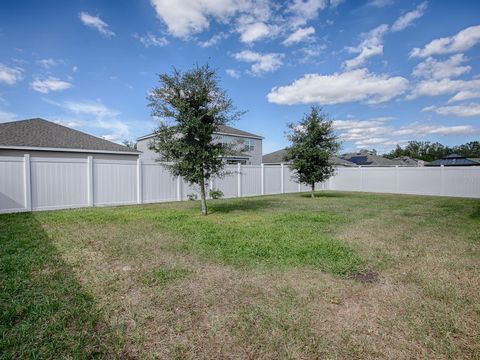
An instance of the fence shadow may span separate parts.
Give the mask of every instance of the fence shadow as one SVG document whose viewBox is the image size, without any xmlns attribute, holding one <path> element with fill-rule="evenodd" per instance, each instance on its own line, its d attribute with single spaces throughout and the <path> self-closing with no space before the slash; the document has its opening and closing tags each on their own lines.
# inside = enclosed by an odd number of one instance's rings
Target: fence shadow
<svg viewBox="0 0 480 360">
<path fill-rule="evenodd" d="M 101 313 L 97 308 L 93 296 L 84 291 L 74 275 L 70 266 L 63 261 L 59 253 L 40 224 L 32 213 L 0 215 L 0 297 L 0 352 L 3 358 L 82 358 L 103 357 L 112 351 L 113 338 L 108 328 L 102 321 Z"/>
</svg>

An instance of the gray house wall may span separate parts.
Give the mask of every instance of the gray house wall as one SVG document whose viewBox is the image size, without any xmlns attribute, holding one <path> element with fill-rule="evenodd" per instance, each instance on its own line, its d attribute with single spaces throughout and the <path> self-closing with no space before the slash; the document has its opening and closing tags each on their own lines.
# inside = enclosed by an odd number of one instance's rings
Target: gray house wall
<svg viewBox="0 0 480 360">
<path fill-rule="evenodd" d="M 243 151 L 242 153 L 248 156 L 247 165 L 260 165 L 262 162 L 262 139 L 254 138 L 232 135 L 227 135 L 235 141 L 240 141 L 248 139 L 252 141 L 254 146 L 254 151 Z M 142 152 L 139 159 L 146 160 L 159 160 L 159 154 L 149 148 L 149 144 L 152 140 L 152 138 L 146 138 L 137 141 L 137 150 Z M 223 135 L 218 134 L 216 137 L 216 141 L 222 141 Z"/>
</svg>

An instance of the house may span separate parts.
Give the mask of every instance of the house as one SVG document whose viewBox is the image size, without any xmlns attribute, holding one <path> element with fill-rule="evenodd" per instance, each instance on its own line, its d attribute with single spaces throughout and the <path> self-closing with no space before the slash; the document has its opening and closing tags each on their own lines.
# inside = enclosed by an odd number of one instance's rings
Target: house
<svg viewBox="0 0 480 360">
<path fill-rule="evenodd" d="M 439 159 L 426 164 L 426 166 L 480 166 L 480 162 L 476 159 L 471 159 L 461 155 L 457 154 L 450 154 Z"/>
<path fill-rule="evenodd" d="M 282 149 L 277 151 L 264 155 L 262 160 L 263 164 L 268 165 L 275 165 L 287 162 L 284 159 L 286 153 L 286 149 Z M 340 166 L 356 166 L 356 164 L 333 155 L 330 159 L 333 164 L 333 165 Z"/>
<path fill-rule="evenodd" d="M 391 166 L 402 165 L 397 161 L 391 160 L 382 156 L 377 155 L 367 150 L 362 150 L 356 153 L 352 153 L 342 154 L 340 157 L 343 159 L 353 163 L 358 166 Z"/>
<path fill-rule="evenodd" d="M 139 157 L 140 152 L 104 139 L 100 138 L 39 118 L 29 119 L 4 123 L 0 123 L 0 156 L 23 156 L 26 154 L 37 157 L 78 158 L 87 158 L 87 156 L 93 156 L 100 159 L 135 160 Z"/>
<path fill-rule="evenodd" d="M 240 163 L 246 165 L 260 165 L 262 161 L 262 145 L 263 137 L 225 125 L 224 126 L 220 126 L 214 137 L 215 141 L 232 144 L 239 149 L 234 154 L 225 157 L 226 162 L 230 164 Z M 150 145 L 156 134 L 154 133 L 153 133 L 137 138 L 137 149 L 143 153 L 139 156 L 143 160 L 159 160 L 159 154 L 153 150 L 150 149 Z"/>
</svg>

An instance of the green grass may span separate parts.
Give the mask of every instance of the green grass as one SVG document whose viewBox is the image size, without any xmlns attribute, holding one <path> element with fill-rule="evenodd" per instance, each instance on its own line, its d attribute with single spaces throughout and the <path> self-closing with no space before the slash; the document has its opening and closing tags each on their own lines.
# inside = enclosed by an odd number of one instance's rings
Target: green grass
<svg viewBox="0 0 480 360">
<path fill-rule="evenodd" d="M 199 214 L 199 202 L 190 202 L 0 215 L 0 359 L 33 358 L 272 358 L 475 358 L 480 350 L 480 304 L 478 264 L 480 257 L 480 200 L 354 193 L 325 192 L 312 199 L 304 194 L 210 201 L 211 214 L 206 217 Z M 352 279 L 351 275 L 367 271 L 379 273 L 376 283 L 363 283 Z"/>
</svg>

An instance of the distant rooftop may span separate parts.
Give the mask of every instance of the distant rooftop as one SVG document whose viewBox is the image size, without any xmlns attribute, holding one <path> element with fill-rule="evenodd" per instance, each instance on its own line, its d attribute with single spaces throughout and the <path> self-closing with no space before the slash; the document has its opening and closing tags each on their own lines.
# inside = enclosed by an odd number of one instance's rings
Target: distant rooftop
<svg viewBox="0 0 480 360">
<path fill-rule="evenodd" d="M 445 156 L 440 159 L 431 162 L 425 165 L 430 166 L 480 166 L 480 162 L 475 159 L 465 158 L 467 157 L 457 154 L 450 154 L 446 156 Z"/>
<path fill-rule="evenodd" d="M 279 164 L 286 161 L 284 159 L 286 153 L 286 149 L 282 149 L 268 154 L 263 155 L 262 159 L 262 163 L 267 164 Z M 332 156 L 329 161 L 335 165 L 348 166 L 353 166 L 357 165 L 349 161 L 336 156 Z"/>
<path fill-rule="evenodd" d="M 93 152 L 97 151 L 105 153 L 141 153 L 125 146 L 66 127 L 40 118 L 34 118 L 0 124 L 0 148 L 43 148 L 51 150 L 64 151 L 78 151 Z"/>
</svg>

